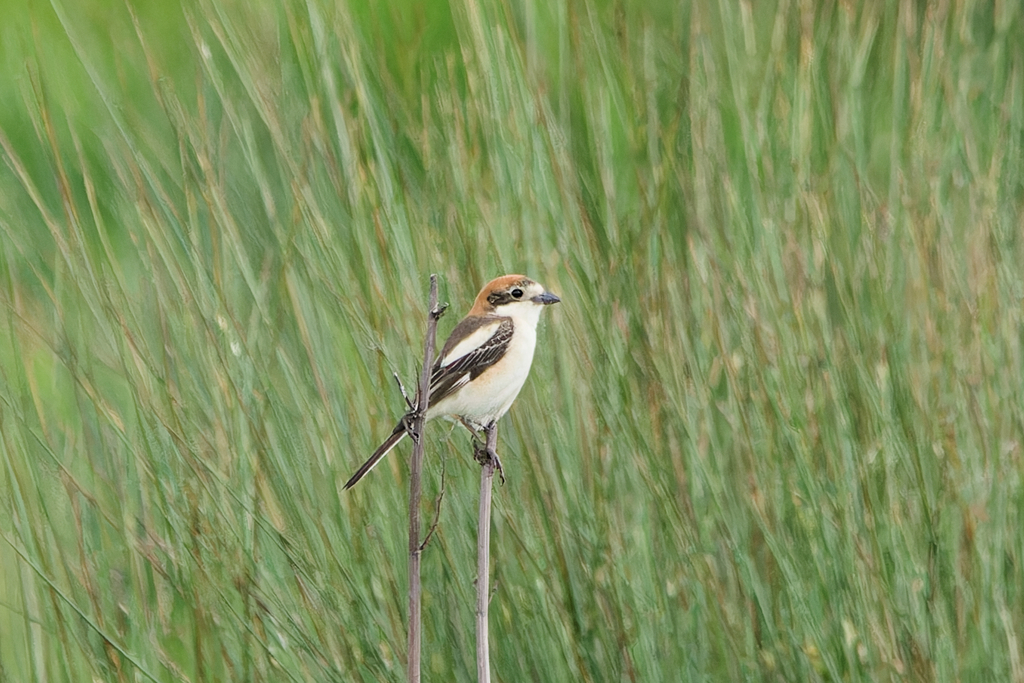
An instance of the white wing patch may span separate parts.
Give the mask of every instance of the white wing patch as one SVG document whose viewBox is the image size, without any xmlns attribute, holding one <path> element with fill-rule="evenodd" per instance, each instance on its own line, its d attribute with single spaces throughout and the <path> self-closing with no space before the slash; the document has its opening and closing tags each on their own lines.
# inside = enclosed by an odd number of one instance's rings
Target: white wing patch
<svg viewBox="0 0 1024 683">
<path fill-rule="evenodd" d="M 445 357 L 440 360 L 440 366 L 447 366 L 474 351 L 487 342 L 493 335 L 502 322 L 502 319 L 496 319 L 493 323 L 480 326 L 464 339 L 457 343 Z M 467 375 L 465 381 L 470 380 Z"/>
</svg>

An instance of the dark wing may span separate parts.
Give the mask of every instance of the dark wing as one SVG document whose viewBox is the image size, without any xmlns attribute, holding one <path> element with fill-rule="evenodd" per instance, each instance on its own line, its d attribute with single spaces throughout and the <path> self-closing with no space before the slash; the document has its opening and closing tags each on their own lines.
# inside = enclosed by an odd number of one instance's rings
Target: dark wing
<svg viewBox="0 0 1024 683">
<path fill-rule="evenodd" d="M 501 359 L 507 351 L 513 332 L 513 324 L 511 318 L 503 318 L 491 336 L 473 350 L 446 365 L 440 365 L 443 360 L 459 342 L 469 336 L 483 325 L 493 323 L 494 319 L 473 318 L 462 321 L 453 331 L 432 371 L 430 382 L 430 404 L 435 404 L 451 394 L 462 386 L 478 376 Z"/>
</svg>

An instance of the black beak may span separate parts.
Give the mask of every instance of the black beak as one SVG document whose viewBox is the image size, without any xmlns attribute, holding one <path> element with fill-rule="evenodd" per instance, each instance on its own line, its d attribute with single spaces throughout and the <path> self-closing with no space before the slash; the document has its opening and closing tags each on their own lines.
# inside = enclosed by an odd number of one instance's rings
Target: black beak
<svg viewBox="0 0 1024 683">
<path fill-rule="evenodd" d="M 545 292 L 532 298 L 532 301 L 537 304 L 548 305 L 554 304 L 560 302 L 560 298 L 552 293 L 545 291 Z"/>
</svg>

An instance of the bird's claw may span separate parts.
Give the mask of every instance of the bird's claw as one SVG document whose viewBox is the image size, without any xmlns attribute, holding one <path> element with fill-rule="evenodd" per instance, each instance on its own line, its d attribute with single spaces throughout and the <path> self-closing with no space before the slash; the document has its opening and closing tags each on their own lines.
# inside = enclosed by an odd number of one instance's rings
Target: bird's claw
<svg viewBox="0 0 1024 683">
<path fill-rule="evenodd" d="M 419 411 L 413 410 L 406 414 L 402 419 L 403 426 L 406 432 L 415 443 L 419 443 L 420 439 L 420 433 L 415 429 L 419 416 Z"/>
<path fill-rule="evenodd" d="M 501 484 L 505 485 L 505 478 L 502 465 L 498 454 L 493 450 L 487 448 L 486 444 L 481 442 L 474 438 L 474 459 L 483 466 L 492 463 L 499 476 Z"/>
</svg>

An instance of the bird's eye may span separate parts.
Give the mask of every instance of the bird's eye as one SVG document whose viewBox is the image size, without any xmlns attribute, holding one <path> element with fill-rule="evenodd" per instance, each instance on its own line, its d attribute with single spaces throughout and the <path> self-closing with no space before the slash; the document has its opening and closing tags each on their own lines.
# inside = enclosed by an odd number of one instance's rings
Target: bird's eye
<svg viewBox="0 0 1024 683">
<path fill-rule="evenodd" d="M 513 298 L 518 299 L 522 298 L 523 294 L 524 294 L 523 290 L 519 288 L 515 288 L 510 292 Z"/>
</svg>

